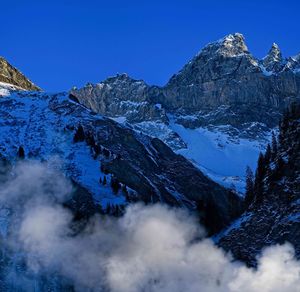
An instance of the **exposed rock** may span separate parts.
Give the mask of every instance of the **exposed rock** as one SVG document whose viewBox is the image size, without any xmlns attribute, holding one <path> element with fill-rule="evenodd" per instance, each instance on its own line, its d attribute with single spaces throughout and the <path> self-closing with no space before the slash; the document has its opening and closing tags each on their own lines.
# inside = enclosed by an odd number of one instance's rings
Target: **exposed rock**
<svg viewBox="0 0 300 292">
<path fill-rule="evenodd" d="M 207 221 L 205 215 L 203 219 L 209 230 L 215 231 L 223 227 L 236 217 L 240 209 L 240 200 L 238 196 L 210 180 L 188 160 L 176 154 L 162 142 L 139 133 L 110 119 L 95 115 L 85 108 L 71 101 L 66 95 L 55 94 L 16 92 L 9 96 L 0 98 L 0 126 L 2 130 L 0 138 L 0 152 L 10 161 L 15 161 L 19 144 L 24 147 L 27 159 L 48 160 L 56 156 L 62 164 L 61 168 L 75 183 L 88 191 L 84 196 L 89 198 L 88 193 L 92 195 L 96 205 L 102 205 L 105 209 L 106 203 L 121 205 L 127 204 L 125 195 L 121 193 L 114 194 L 110 187 L 111 174 L 133 192 L 136 198 L 147 203 L 161 202 L 173 206 L 182 206 L 194 210 L 200 201 L 205 209 L 207 204 L 212 211 L 208 213 L 213 221 Z M 84 133 L 83 139 L 74 141 L 74 136 L 80 124 Z M 86 207 L 84 207 L 83 213 L 79 210 L 82 206 L 77 203 L 73 206 L 80 216 L 84 216 Z M 106 185 L 99 183 L 99 179 L 106 176 L 107 181 Z M 82 202 L 82 194 L 77 201 Z M 88 206 L 93 205 L 87 200 Z"/>
<path fill-rule="evenodd" d="M 167 118 L 164 109 L 156 106 L 149 100 L 148 91 L 148 86 L 144 81 L 131 79 L 126 73 L 109 78 L 102 82 L 94 85 L 90 84 L 80 90 L 74 89 L 70 91 L 70 96 L 95 112 L 111 117 L 124 117 L 128 122 L 132 123 L 151 120 L 157 121 L 155 120 L 166 122 Z"/>
<path fill-rule="evenodd" d="M 274 42 L 268 54 L 263 60 L 263 65 L 266 69 L 267 71 L 272 72 L 280 72 L 283 68 L 285 64 L 284 64 L 281 51 L 277 44 L 275 43 Z"/>
<path fill-rule="evenodd" d="M 234 114 L 241 107 L 249 108 L 249 112 L 242 115 L 237 114 L 227 119 L 226 123 L 234 125 L 249 121 L 266 123 L 274 127 L 278 121 L 278 118 L 271 118 L 267 115 L 261 114 L 266 109 L 280 113 L 285 106 L 293 99 L 299 98 L 300 80 L 292 70 L 283 71 L 277 74 L 266 74 L 260 65 L 260 61 L 254 58 L 248 51 L 243 38 L 240 34 L 234 34 L 214 43 L 208 45 L 177 74 L 173 76 L 166 86 L 159 92 L 153 94 L 155 102 L 159 102 L 168 110 L 178 112 L 178 109 L 188 114 L 203 111 L 205 115 L 209 112 L 217 110 L 221 106 L 228 106 Z M 269 55 L 265 60 L 265 64 L 278 63 L 281 57 L 275 45 Z M 218 118 L 215 123 L 219 124 Z M 209 123 L 214 123 L 211 119 Z"/>
<path fill-rule="evenodd" d="M 94 111 L 112 117 L 126 117 L 127 122 L 133 124 L 137 122 L 152 121 L 159 121 L 167 125 L 166 112 L 174 114 L 178 118 L 178 122 L 185 121 L 184 116 L 194 116 L 185 126 L 193 128 L 200 126 L 217 125 L 231 125 L 236 128 L 246 123 L 264 123 L 268 129 L 277 125 L 283 109 L 292 101 L 300 98 L 300 75 L 298 71 L 300 67 L 298 56 L 284 60 L 277 45 L 274 43 L 266 58 L 259 60 L 252 56 L 245 43 L 243 35 L 236 33 L 227 36 L 215 42 L 209 44 L 204 48 L 178 73 L 174 75 L 165 87 L 148 86 L 142 81 L 133 80 L 126 75 L 121 75 L 107 80 L 97 85 L 91 85 L 79 90 L 72 90 L 71 93 L 78 101 Z M 220 112 L 220 108 L 227 109 Z M 178 142 L 174 149 L 180 145 Z M 168 138 L 163 141 L 168 142 Z M 218 115 L 222 112 L 222 116 Z"/>
<path fill-rule="evenodd" d="M 6 61 L 4 58 L 0 57 L 0 82 L 2 82 L 14 85 L 20 87 L 21 89 L 34 91 L 36 90 L 40 90 L 40 88 L 35 85 L 28 79 L 18 70 Z"/>
</svg>

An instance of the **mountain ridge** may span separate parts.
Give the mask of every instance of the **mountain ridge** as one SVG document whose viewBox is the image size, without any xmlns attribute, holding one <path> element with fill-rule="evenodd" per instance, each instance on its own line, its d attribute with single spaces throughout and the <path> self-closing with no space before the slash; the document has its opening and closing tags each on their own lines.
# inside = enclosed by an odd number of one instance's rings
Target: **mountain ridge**
<svg viewBox="0 0 300 292">
<path fill-rule="evenodd" d="M 9 63 L 6 59 L 0 56 L 0 82 L 2 82 L 17 86 L 25 90 L 39 91 L 42 90 L 31 81 L 22 73 L 16 68 Z"/>
</svg>

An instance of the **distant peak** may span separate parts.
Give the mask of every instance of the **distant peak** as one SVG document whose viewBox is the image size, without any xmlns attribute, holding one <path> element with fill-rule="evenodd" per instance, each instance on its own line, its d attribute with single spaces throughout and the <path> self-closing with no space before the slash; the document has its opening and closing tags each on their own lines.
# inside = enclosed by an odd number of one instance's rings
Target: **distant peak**
<svg viewBox="0 0 300 292">
<path fill-rule="evenodd" d="M 244 37 L 243 34 L 239 33 L 235 33 L 233 34 L 229 34 L 222 38 L 221 41 L 243 41 L 244 43 L 245 39 Z"/>
<path fill-rule="evenodd" d="M 238 33 L 233 33 L 235 34 L 230 34 L 224 37 L 221 41 L 222 42 L 224 46 L 233 46 L 239 49 L 244 52 L 248 52 L 248 49 L 245 43 L 245 39 L 243 35 L 244 34 Z M 220 40 L 219 41 L 220 43 Z"/>
<path fill-rule="evenodd" d="M 110 77 L 109 77 L 105 80 L 102 82 L 106 83 L 123 82 L 129 83 L 140 82 L 145 82 L 142 80 L 137 80 L 131 77 L 126 73 L 119 73 L 114 76 Z"/>
<path fill-rule="evenodd" d="M 279 47 L 276 43 L 273 43 L 267 55 L 263 60 L 263 64 L 267 71 L 278 71 L 281 69 L 283 60 L 281 51 Z"/>
<path fill-rule="evenodd" d="M 273 59 L 275 61 L 281 62 L 282 60 L 282 55 L 281 51 L 279 47 L 276 43 L 273 43 L 271 49 L 270 49 L 268 54 L 267 57 L 269 57 Z"/>
<path fill-rule="evenodd" d="M 214 42 L 208 44 L 199 54 L 203 53 L 216 54 L 222 55 L 228 57 L 234 57 L 249 53 L 248 49 L 245 43 L 245 39 L 243 35 L 240 33 L 232 33 L 234 34 L 229 34 L 222 38 Z"/>
</svg>

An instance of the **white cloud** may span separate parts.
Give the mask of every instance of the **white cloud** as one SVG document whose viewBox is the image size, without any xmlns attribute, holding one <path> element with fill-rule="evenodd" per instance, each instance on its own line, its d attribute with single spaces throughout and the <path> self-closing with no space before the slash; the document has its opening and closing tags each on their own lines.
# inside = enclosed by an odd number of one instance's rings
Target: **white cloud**
<svg viewBox="0 0 300 292">
<path fill-rule="evenodd" d="M 55 174 L 43 165 L 31 164 L 23 165 L 15 171 L 15 175 L 0 193 L 1 197 L 19 212 L 14 214 L 18 219 L 12 228 L 14 232 L 10 235 L 13 242 L 12 246 L 24 255 L 31 273 L 37 277 L 46 270 L 50 274 L 58 274 L 72 282 L 78 291 L 103 291 L 104 286 L 113 292 L 128 292 L 153 291 L 157 292 L 206 291 L 234 292 L 241 291 L 251 292 L 262 291 L 300 291 L 300 263 L 295 259 L 293 247 L 287 244 L 266 249 L 258 262 L 257 270 L 251 269 L 240 263 L 236 263 L 210 240 L 204 238 L 205 232 L 194 217 L 182 210 L 176 210 L 160 205 L 146 206 L 139 204 L 128 207 L 125 215 L 119 219 L 111 219 L 95 216 L 82 233 L 76 233 L 72 227 L 72 214 L 60 205 L 61 201 L 69 195 L 71 189 L 69 184 L 62 176 Z"/>
</svg>

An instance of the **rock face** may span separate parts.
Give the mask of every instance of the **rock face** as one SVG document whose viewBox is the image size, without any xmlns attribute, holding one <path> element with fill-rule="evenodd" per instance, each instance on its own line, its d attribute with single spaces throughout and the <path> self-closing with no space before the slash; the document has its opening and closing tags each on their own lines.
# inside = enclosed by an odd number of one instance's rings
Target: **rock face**
<svg viewBox="0 0 300 292">
<path fill-rule="evenodd" d="M 34 91 L 39 90 L 41 89 L 35 85 L 28 79 L 19 71 L 5 60 L 4 58 L 0 57 L 0 82 L 2 82 L 10 84 L 17 86 L 22 89 L 26 90 L 30 90 Z"/>
<path fill-rule="evenodd" d="M 269 128 L 277 125 L 282 111 L 292 100 L 299 99 L 300 91 L 299 56 L 286 59 L 282 57 L 279 47 L 274 43 L 269 53 L 263 60 L 256 59 L 248 50 L 243 35 L 236 33 L 227 36 L 215 42 L 209 44 L 204 48 L 178 73 L 174 75 L 164 87 L 148 86 L 143 81 L 134 81 L 123 75 L 109 79 L 97 85 L 89 85 L 82 89 L 70 91 L 72 96 L 76 97 L 78 101 L 95 111 L 112 117 L 127 116 L 129 122 L 156 120 L 166 122 L 165 112 L 174 114 L 178 121 L 188 127 L 193 128 L 210 125 L 230 125 L 240 128 L 245 129 L 255 122 L 263 123 Z M 157 104 L 161 105 L 159 109 L 154 109 Z"/>
<path fill-rule="evenodd" d="M 167 110 L 178 112 L 179 108 L 184 114 L 197 114 L 200 118 L 218 111 L 222 106 L 224 119 L 210 119 L 209 122 L 218 125 L 228 123 L 235 126 L 255 121 L 264 123 L 270 127 L 274 126 L 279 118 L 274 118 L 272 111 L 280 112 L 291 100 L 299 98 L 300 78 L 290 67 L 296 67 L 287 64 L 284 66 L 279 49 L 274 45 L 269 54 L 264 60 L 265 69 L 260 61 L 253 57 L 248 50 L 242 34 L 234 34 L 208 45 L 196 56 L 177 74 L 172 77 L 156 100 L 164 105 Z M 272 71 L 273 67 L 277 69 L 281 67 L 286 69 L 279 72 Z M 243 110 L 243 115 L 239 114 L 239 110 Z M 247 107 L 248 113 L 242 109 Z M 200 123 L 205 124 L 205 119 Z"/>
<path fill-rule="evenodd" d="M 149 99 L 148 90 L 149 86 L 144 81 L 131 79 L 127 74 L 123 74 L 109 78 L 102 82 L 94 85 L 89 84 L 81 90 L 73 89 L 70 93 L 71 97 L 72 97 L 87 107 L 100 114 L 112 117 L 125 117 L 128 122 L 133 123 L 144 121 L 158 121 L 167 122 L 166 112 L 160 107 L 154 105 Z"/>
<path fill-rule="evenodd" d="M 253 148 L 253 152 L 263 149 L 268 141 L 271 131 L 275 130 L 286 106 L 295 100 L 300 100 L 300 55 L 288 58 L 283 57 L 278 46 L 274 43 L 266 57 L 261 60 L 254 57 L 249 51 L 242 35 L 236 32 L 206 46 L 189 62 L 162 87 L 154 86 L 149 86 L 142 81 L 133 80 L 126 75 L 120 75 L 95 85 L 88 85 L 84 88 L 72 90 L 69 95 L 75 100 L 96 112 L 105 115 L 125 124 L 137 131 L 162 140 L 175 151 L 182 153 L 213 179 L 227 186 L 232 182 L 242 193 L 243 189 L 243 175 L 247 165 L 255 165 L 257 157 L 253 155 L 253 160 L 247 162 L 239 161 L 240 170 L 229 172 L 225 170 L 220 171 L 216 165 L 209 163 L 198 155 L 194 146 L 195 142 L 202 143 L 197 131 L 209 130 L 211 137 L 220 136 L 212 143 L 212 151 L 217 154 L 223 152 L 226 157 L 230 151 L 227 146 L 232 145 L 242 156 L 245 145 L 253 145 L 253 141 L 257 141 L 260 145 Z M 234 147 L 241 144 L 240 150 Z M 227 141 L 220 144 L 220 140 Z"/>
<path fill-rule="evenodd" d="M 268 72 L 281 72 L 284 67 L 285 63 L 283 59 L 282 54 L 277 44 L 275 43 L 274 42 L 268 54 L 263 60 L 263 65 Z"/>
<path fill-rule="evenodd" d="M 190 162 L 182 156 L 176 154 L 161 141 L 141 134 L 110 119 L 95 115 L 85 108 L 73 102 L 64 94 L 50 95 L 43 93 L 30 93 L 20 91 L 0 99 L 0 125 L 1 129 L 0 146 L 0 153 L 9 161 L 15 161 L 19 145 L 25 149 L 25 159 L 48 161 L 57 156 L 62 163 L 60 167 L 65 174 L 81 187 L 86 189 L 93 196 L 95 205 L 100 205 L 105 209 L 108 204 L 123 206 L 134 200 L 141 200 L 147 203 L 161 202 L 173 206 L 181 206 L 195 210 L 199 203 L 204 209 L 208 208 L 213 211 L 208 214 L 204 213 L 203 220 L 211 232 L 218 230 L 226 225 L 239 213 L 241 201 L 237 195 L 210 180 Z M 114 192 L 110 186 L 113 180 L 117 180 L 122 186 L 128 187 L 128 193 L 120 189 Z M 75 134 L 80 124 L 82 129 L 78 139 L 74 140 Z M 103 183 L 105 177 L 106 184 L 100 183 L 100 178 Z"/>
<path fill-rule="evenodd" d="M 256 257 L 267 245 L 281 244 L 288 242 L 292 243 L 295 248 L 297 258 L 300 258 L 300 153 L 300 106 L 293 107 L 286 115 L 280 127 L 279 144 L 276 154 L 273 150 L 270 162 L 264 164 L 265 172 L 263 180 L 263 191 L 253 199 L 252 203 L 246 212 L 228 229 L 218 236 L 218 243 L 226 249 L 232 251 L 235 257 L 246 262 L 250 265 L 256 265 Z"/>
</svg>

